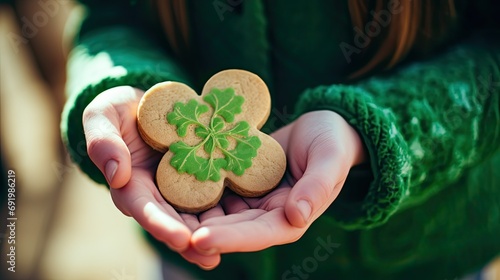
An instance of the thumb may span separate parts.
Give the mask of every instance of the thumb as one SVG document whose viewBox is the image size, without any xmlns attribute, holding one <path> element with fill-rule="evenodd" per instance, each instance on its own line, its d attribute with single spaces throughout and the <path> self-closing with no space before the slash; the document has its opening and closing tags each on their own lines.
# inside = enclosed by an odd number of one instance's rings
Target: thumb
<svg viewBox="0 0 500 280">
<path fill-rule="evenodd" d="M 320 141 L 324 143 L 320 145 L 312 145 L 309 153 L 307 157 L 307 166 L 302 176 L 292 188 L 285 204 L 285 212 L 288 220 L 293 226 L 302 227 L 309 225 L 312 221 L 326 210 L 339 194 L 347 172 L 342 172 L 345 168 L 337 149 L 333 146 Z"/>
<path fill-rule="evenodd" d="M 100 108 L 91 104 L 86 109 L 83 115 L 83 124 L 87 145 L 87 151 L 90 158 L 105 176 L 108 183 L 112 188 L 121 188 L 129 181 L 131 174 L 131 158 L 129 150 L 121 135 L 120 129 L 119 117 L 114 109 L 108 110 L 113 107 L 109 103 L 108 108 Z"/>
</svg>

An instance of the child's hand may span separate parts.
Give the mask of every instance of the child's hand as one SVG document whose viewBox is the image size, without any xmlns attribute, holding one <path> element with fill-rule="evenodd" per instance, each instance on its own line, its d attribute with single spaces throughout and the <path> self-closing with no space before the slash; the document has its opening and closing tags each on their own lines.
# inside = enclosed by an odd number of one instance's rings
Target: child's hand
<svg viewBox="0 0 500 280">
<path fill-rule="evenodd" d="M 222 199 L 221 203 L 226 215 L 216 217 L 203 221 L 200 228 L 194 232 L 192 238 L 193 246 L 202 254 L 258 251 L 275 245 L 291 243 L 299 239 L 311 224 L 315 220 L 328 208 L 338 195 L 342 188 L 351 167 L 364 161 L 364 151 L 362 143 L 356 131 L 339 115 L 330 111 L 318 111 L 305 114 L 294 122 L 273 134 L 284 149 L 287 155 L 289 173 L 285 181 L 276 189 L 262 198 L 243 198 L 233 195 L 227 196 Z"/>
<path fill-rule="evenodd" d="M 220 261 L 220 254 L 214 254 L 210 256 L 199 255 L 190 245 L 191 234 L 199 225 L 202 218 L 217 215 L 219 207 L 207 212 L 199 218 L 194 215 L 177 213 L 163 198 L 156 187 L 154 181 L 154 176 L 161 154 L 155 151 L 144 142 L 138 133 L 136 121 L 136 114 L 138 103 L 144 92 L 140 90 L 125 86 L 110 89 L 97 96 L 87 107 L 83 115 L 83 124 L 86 137 L 88 154 L 92 160 L 105 176 L 111 188 L 111 195 L 115 204 L 125 215 L 133 217 L 145 230 L 174 250 L 181 253 L 184 258 L 206 269 L 215 267 Z"/>
</svg>

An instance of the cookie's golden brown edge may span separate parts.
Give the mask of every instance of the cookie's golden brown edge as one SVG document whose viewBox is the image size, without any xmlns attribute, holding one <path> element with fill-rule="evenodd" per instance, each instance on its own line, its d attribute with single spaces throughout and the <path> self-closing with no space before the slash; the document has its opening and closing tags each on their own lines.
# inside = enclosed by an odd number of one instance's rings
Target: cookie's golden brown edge
<svg viewBox="0 0 500 280">
<path fill-rule="evenodd" d="M 255 126 L 258 130 L 266 123 L 271 111 L 271 99 L 268 88 L 262 79 L 258 75 L 244 70 L 234 69 L 230 69 L 219 72 L 211 77 L 205 84 L 202 92 L 202 96 L 206 95 L 214 88 L 233 88 L 236 94 L 243 96 L 245 100 L 242 106 L 242 113 L 235 116 L 235 123 L 239 121 L 247 121 L 251 126 Z"/>
<path fill-rule="evenodd" d="M 280 182 L 286 170 L 286 156 L 280 144 L 272 137 L 257 130 L 250 134 L 258 134 L 262 144 L 258 151 L 257 156 L 253 158 L 251 167 L 245 170 L 244 175 L 238 176 L 231 172 L 226 172 L 226 185 L 237 194 L 247 197 L 256 197 L 264 195 L 273 190 Z"/>
<path fill-rule="evenodd" d="M 271 108 L 271 99 L 268 88 L 262 79 L 258 75 L 244 70 L 234 69 L 222 71 L 214 75 L 207 81 L 203 89 L 202 97 L 214 88 L 233 88 L 236 94 L 244 97 L 245 101 L 242 106 L 243 113 L 235 116 L 235 123 L 242 121 L 247 121 L 252 128 L 248 134 L 252 136 L 258 136 L 261 140 L 262 144 L 258 151 L 257 156 L 252 160 L 253 164 L 250 168 L 246 169 L 244 175 L 238 176 L 231 172 L 226 172 L 226 180 L 225 185 L 237 194 L 247 197 L 256 197 L 261 196 L 270 192 L 278 185 L 286 170 L 286 156 L 280 144 L 270 136 L 258 130 L 265 124 L 270 114 Z"/>
<path fill-rule="evenodd" d="M 241 177 L 221 169 L 221 179 L 217 182 L 208 181 L 202 182 L 197 181 L 194 176 L 187 174 L 180 174 L 170 165 L 171 153 L 167 153 L 162 159 L 158 167 L 156 177 L 158 187 L 163 197 L 177 210 L 188 213 L 198 213 L 216 206 L 222 195 L 226 186 L 238 194 L 247 197 L 256 197 L 266 194 L 276 187 L 281 180 L 286 169 L 286 156 L 280 145 L 271 137 L 258 130 L 263 126 L 270 114 L 271 101 L 268 89 L 264 82 L 255 74 L 242 70 L 226 70 L 216 74 L 206 82 L 201 97 L 185 84 L 173 82 L 165 82 L 156 85 L 146 92 L 140 103 L 138 113 L 138 129 L 145 142 L 158 151 L 167 152 L 168 146 L 174 142 L 177 137 L 176 127 L 166 122 L 166 114 L 172 111 L 175 103 L 180 102 L 184 103 L 194 98 L 200 103 L 206 103 L 201 99 L 214 88 L 234 88 L 237 95 L 242 95 L 245 99 L 242 109 L 243 113 L 235 116 L 235 122 L 245 120 L 253 127 L 249 133 L 259 137 L 263 143 L 259 150 L 258 155 L 254 158 L 252 167 L 248 168 Z M 194 139 L 182 139 L 188 142 L 197 141 Z M 155 128 L 158 124 L 162 129 Z M 178 186 L 184 184 L 184 189 Z"/>
<path fill-rule="evenodd" d="M 209 209 L 217 205 L 224 191 L 223 184 L 223 176 L 218 182 L 208 181 L 200 182 L 192 175 L 179 173 L 170 165 L 170 161 L 173 155 L 172 153 L 166 153 L 163 157 L 157 169 L 156 179 L 160 192 L 167 202 L 168 202 L 176 209 L 183 212 L 196 214 Z"/>
<path fill-rule="evenodd" d="M 190 87 L 182 83 L 174 82 L 163 82 L 155 85 L 145 92 L 139 103 L 137 113 L 137 124 L 140 135 L 147 144 L 156 150 L 165 153 L 170 145 L 177 139 L 176 127 L 168 123 L 166 117 L 167 113 L 172 111 L 173 107 L 176 102 L 185 102 L 196 97 L 200 97 Z"/>
</svg>

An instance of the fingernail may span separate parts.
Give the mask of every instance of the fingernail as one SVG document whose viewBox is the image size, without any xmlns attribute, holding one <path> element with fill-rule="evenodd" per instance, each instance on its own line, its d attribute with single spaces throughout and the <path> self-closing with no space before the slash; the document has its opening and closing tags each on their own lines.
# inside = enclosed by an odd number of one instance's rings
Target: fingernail
<svg viewBox="0 0 500 280">
<path fill-rule="evenodd" d="M 115 160 L 110 160 L 106 163 L 105 168 L 105 175 L 109 184 L 112 180 L 117 170 L 118 166 L 118 162 Z"/>
<path fill-rule="evenodd" d="M 305 200 L 299 200 L 297 204 L 297 206 L 305 222 L 307 223 L 309 219 L 309 217 L 311 213 L 311 207 L 309 203 Z"/>
</svg>

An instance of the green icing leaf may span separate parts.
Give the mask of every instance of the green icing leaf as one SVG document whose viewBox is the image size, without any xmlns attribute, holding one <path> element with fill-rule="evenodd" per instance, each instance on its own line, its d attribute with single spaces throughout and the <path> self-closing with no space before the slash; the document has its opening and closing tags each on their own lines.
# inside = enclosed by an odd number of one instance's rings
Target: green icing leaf
<svg viewBox="0 0 500 280">
<path fill-rule="evenodd" d="M 229 147 L 229 142 L 226 136 L 227 135 L 222 134 L 218 134 L 214 136 L 216 144 L 219 148 L 226 149 Z"/>
<path fill-rule="evenodd" d="M 224 121 L 222 118 L 218 117 L 214 117 L 212 120 L 211 125 L 212 130 L 215 132 L 220 132 L 224 127 L 225 126 Z"/>
<path fill-rule="evenodd" d="M 234 137 L 243 137 L 248 136 L 248 132 L 250 128 L 249 124 L 248 123 L 244 121 L 240 121 L 232 128 L 224 133 L 222 134 Z"/>
<path fill-rule="evenodd" d="M 228 171 L 232 171 L 236 175 L 240 176 L 244 174 L 245 169 L 251 167 L 252 163 L 252 158 L 257 155 L 257 149 L 261 146 L 261 142 L 259 138 L 253 135 L 252 137 L 237 139 L 237 144 L 234 150 L 225 152 L 227 163 L 226 167 L 224 169 Z"/>
<path fill-rule="evenodd" d="M 242 111 L 243 97 L 235 95 L 233 88 L 213 89 L 202 99 L 214 108 L 209 123 L 205 124 L 200 122 L 200 116 L 209 111 L 208 106 L 199 103 L 193 99 L 184 104 L 180 102 L 175 104 L 173 112 L 167 114 L 167 122 L 177 126 L 177 133 L 181 138 L 186 136 L 189 125 L 195 125 L 194 134 L 202 140 L 194 146 L 190 146 L 181 141 L 175 143 L 170 146 L 170 151 L 174 154 L 170 163 L 179 173 L 187 173 L 195 176 L 197 180 L 202 181 L 210 180 L 217 181 L 221 179 L 220 170 L 224 169 L 240 176 L 244 174 L 244 171 L 252 165 L 252 159 L 257 155 L 257 151 L 261 144 L 260 139 L 256 136 L 248 136 L 250 125 L 245 121 L 241 121 L 235 124 L 231 124 L 234 120 L 234 116 Z M 207 153 L 206 157 L 201 156 L 198 152 L 202 148 Z M 236 143 L 233 149 L 229 150 L 231 138 Z M 215 157 L 217 149 L 222 154 L 223 158 Z"/>
<path fill-rule="evenodd" d="M 171 144 L 170 146 L 170 150 L 174 155 L 170 162 L 173 167 L 180 173 L 187 173 L 192 175 L 197 173 L 201 168 L 202 164 L 207 160 L 196 155 L 196 153 L 198 146 L 192 147 L 181 141 Z"/>
<path fill-rule="evenodd" d="M 215 148 L 215 144 L 216 144 L 213 138 L 214 137 L 208 137 L 207 139 L 206 137 L 206 142 L 204 146 L 206 152 L 211 155 L 214 152 Z"/>
<path fill-rule="evenodd" d="M 203 139 L 204 139 L 209 136 L 210 132 L 207 127 L 197 127 L 195 130 L 195 135 Z"/>
<path fill-rule="evenodd" d="M 180 173 L 187 173 L 191 175 L 195 175 L 196 179 L 200 181 L 204 181 L 209 180 L 216 181 L 220 180 L 220 169 L 225 167 L 227 160 L 220 158 L 204 158 L 196 155 L 196 152 L 200 146 L 191 147 L 181 141 L 171 144 L 170 149 L 174 155 L 171 160 L 171 165 Z"/>
<path fill-rule="evenodd" d="M 224 166 L 228 163 L 225 159 L 221 158 L 214 158 L 210 157 L 212 158 L 206 159 L 206 163 L 204 163 L 199 171 L 195 174 L 197 179 L 197 180 L 202 181 L 210 180 L 215 181 L 215 182 L 220 180 L 220 169 L 226 167 Z"/>
<path fill-rule="evenodd" d="M 214 88 L 202 99 L 206 102 L 211 105 L 214 109 L 214 116 L 218 115 L 224 118 L 228 122 L 234 122 L 234 115 L 238 114 L 242 112 L 242 108 L 241 107 L 244 102 L 244 98 L 242 96 L 238 96 L 234 94 L 234 89 L 228 88 L 221 90 Z"/>
<path fill-rule="evenodd" d="M 201 114 L 208 112 L 209 109 L 208 106 L 200 104 L 193 99 L 184 104 L 180 102 L 175 103 L 173 112 L 167 113 L 167 119 L 168 123 L 172 124 L 177 126 L 177 132 L 180 137 L 186 136 L 188 126 L 193 124 L 204 128 L 204 125 L 200 123 L 198 119 Z"/>
</svg>

